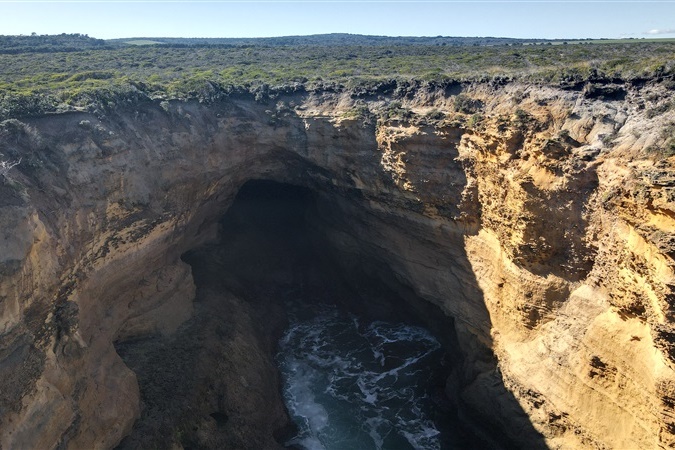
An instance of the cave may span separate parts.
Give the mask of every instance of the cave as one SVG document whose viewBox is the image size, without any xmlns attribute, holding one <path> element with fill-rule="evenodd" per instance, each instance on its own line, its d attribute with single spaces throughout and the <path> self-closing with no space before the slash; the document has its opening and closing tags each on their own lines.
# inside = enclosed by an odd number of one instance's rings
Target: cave
<svg viewBox="0 0 675 450">
<path fill-rule="evenodd" d="M 366 254 L 346 256 L 334 246 L 326 232 L 326 220 L 334 224 L 335 200 L 305 187 L 268 180 L 250 180 L 241 187 L 233 202 L 219 221 L 218 239 L 183 253 L 182 259 L 190 265 L 197 290 L 194 315 L 169 338 L 156 335 L 116 342 L 117 352 L 138 377 L 143 411 L 132 432 L 118 445 L 120 449 L 166 447 L 176 440 L 185 448 L 265 448 L 293 446 L 293 438 L 298 432 L 280 395 L 281 382 L 277 359 L 280 337 L 289 324 L 289 311 L 329 305 L 354 320 L 411 325 L 428 329 L 440 343 L 441 351 L 434 353 L 434 373 L 429 386 L 438 434 L 427 447 L 414 440 L 388 443 L 382 448 L 511 448 L 515 445 L 503 431 L 468 411 L 459 399 L 460 378 L 458 374 L 465 359 L 455 331 L 454 320 L 435 306 L 416 295 L 413 289 L 399 280 L 388 266 Z M 340 223 L 356 220 L 346 216 Z M 412 407 L 404 403 L 400 409 Z"/>
</svg>

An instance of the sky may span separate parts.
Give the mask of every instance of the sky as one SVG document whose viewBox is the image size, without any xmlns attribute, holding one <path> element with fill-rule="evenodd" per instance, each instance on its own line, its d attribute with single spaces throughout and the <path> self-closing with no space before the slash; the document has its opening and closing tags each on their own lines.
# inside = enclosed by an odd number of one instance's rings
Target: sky
<svg viewBox="0 0 675 450">
<path fill-rule="evenodd" d="M 0 0 L 0 35 L 80 33 L 99 38 L 150 37 L 258 37 L 338 33 L 346 33 L 397 36 L 484 36 L 530 38 L 634 38 L 675 37 L 675 0 L 608 1 L 548 0 L 393 0 L 356 1 L 352 0 L 246 0 L 232 1 L 204 0 L 200 1 L 78 0 L 63 1 L 47 0 Z"/>
</svg>

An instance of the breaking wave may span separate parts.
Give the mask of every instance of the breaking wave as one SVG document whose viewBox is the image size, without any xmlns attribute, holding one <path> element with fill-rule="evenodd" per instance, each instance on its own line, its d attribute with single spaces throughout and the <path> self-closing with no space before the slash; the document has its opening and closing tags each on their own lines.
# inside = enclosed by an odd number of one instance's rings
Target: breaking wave
<svg viewBox="0 0 675 450">
<path fill-rule="evenodd" d="M 382 449 L 387 450 L 407 449 L 436 450 L 444 448 L 441 429 L 434 419 L 440 416 L 437 397 L 442 397 L 442 387 L 434 386 L 444 356 L 440 343 L 425 329 L 413 326 L 380 322 L 366 322 L 354 316 L 339 312 L 336 308 L 323 306 L 309 314 L 306 309 L 291 314 L 291 325 L 281 340 L 278 360 L 283 379 L 283 394 L 286 405 L 300 432 L 286 445 L 312 450 Z"/>
</svg>

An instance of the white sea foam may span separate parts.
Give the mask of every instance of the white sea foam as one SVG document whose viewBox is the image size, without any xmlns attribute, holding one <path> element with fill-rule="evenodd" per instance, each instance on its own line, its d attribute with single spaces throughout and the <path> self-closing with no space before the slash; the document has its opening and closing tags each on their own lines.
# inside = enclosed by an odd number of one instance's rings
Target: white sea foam
<svg viewBox="0 0 675 450">
<path fill-rule="evenodd" d="M 431 403 L 424 393 L 423 383 L 429 376 L 429 363 L 436 359 L 428 358 L 440 349 L 440 344 L 425 329 L 379 322 L 364 324 L 352 316 L 340 315 L 335 308 L 324 308 L 309 320 L 294 321 L 280 341 L 279 361 L 284 381 L 284 397 L 290 412 L 299 429 L 298 436 L 288 443 L 310 450 L 385 449 L 389 450 L 408 449 L 433 450 L 440 449 L 439 431 L 428 415 Z"/>
</svg>

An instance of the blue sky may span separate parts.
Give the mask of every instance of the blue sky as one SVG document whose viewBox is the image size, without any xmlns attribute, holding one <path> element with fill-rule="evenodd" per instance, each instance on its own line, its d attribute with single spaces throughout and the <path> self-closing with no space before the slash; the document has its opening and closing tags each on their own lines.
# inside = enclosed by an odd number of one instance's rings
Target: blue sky
<svg viewBox="0 0 675 450">
<path fill-rule="evenodd" d="M 152 36 L 159 37 L 253 37 L 314 34 L 338 32 L 381 35 L 430 36 L 485 36 L 562 38 L 675 37 L 675 1 L 597 1 L 593 2 L 566 0 L 558 1 L 361 1 L 204 1 L 181 2 L 120 0 L 100 1 L 62 1 L 0 0 L 0 34 L 31 34 L 82 33 L 101 38 Z"/>
</svg>

